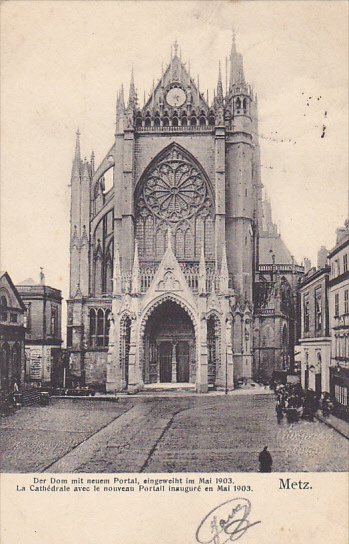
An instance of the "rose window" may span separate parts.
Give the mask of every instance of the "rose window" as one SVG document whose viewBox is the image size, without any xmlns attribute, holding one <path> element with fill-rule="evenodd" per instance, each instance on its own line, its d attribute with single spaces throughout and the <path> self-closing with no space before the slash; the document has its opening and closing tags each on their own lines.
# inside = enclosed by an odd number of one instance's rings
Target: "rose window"
<svg viewBox="0 0 349 544">
<path fill-rule="evenodd" d="M 154 167 L 148 175 L 143 188 L 143 198 L 146 205 L 154 214 L 160 218 L 173 222 L 189 218 L 202 207 L 207 199 L 207 191 L 205 182 L 202 176 L 196 168 L 191 164 L 179 158 L 165 161 Z"/>
</svg>

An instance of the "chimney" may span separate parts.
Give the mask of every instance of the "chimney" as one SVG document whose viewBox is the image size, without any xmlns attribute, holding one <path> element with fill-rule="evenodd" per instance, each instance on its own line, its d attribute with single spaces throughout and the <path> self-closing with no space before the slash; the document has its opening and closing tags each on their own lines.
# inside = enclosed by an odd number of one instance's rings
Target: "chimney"
<svg viewBox="0 0 349 544">
<path fill-rule="evenodd" d="M 317 257 L 317 265 L 318 269 L 321 269 L 325 267 L 327 263 L 328 250 L 327 249 L 325 246 L 321 246 L 318 252 Z"/>
<path fill-rule="evenodd" d="M 311 268 L 311 263 L 310 258 L 309 260 L 306 256 L 304 259 L 304 264 L 305 274 L 307 274 Z"/>
</svg>

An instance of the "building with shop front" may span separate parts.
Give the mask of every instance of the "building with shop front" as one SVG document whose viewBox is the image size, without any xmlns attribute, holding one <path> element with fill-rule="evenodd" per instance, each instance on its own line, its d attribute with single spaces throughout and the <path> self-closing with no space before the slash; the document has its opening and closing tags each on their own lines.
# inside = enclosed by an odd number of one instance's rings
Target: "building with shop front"
<svg viewBox="0 0 349 544">
<path fill-rule="evenodd" d="M 62 296 L 61 291 L 52 287 L 45 285 L 44 276 L 41 271 L 39 283 L 32 279 L 28 279 L 17 285 L 16 287 L 25 307 L 25 340 L 26 374 L 25 379 L 28 384 L 39 385 L 51 385 L 52 378 L 61 362 L 61 349 L 62 345 L 61 324 L 61 312 Z"/>
<path fill-rule="evenodd" d="M 5 395 L 9 392 L 13 391 L 15 382 L 19 386 L 23 385 L 25 370 L 24 341 L 24 321 L 25 307 L 16 288 L 7 272 L 1 272 L 0 275 L 0 391 L 1 395 Z"/>
<path fill-rule="evenodd" d="M 108 391 L 138 390 L 151 383 L 172 383 L 193 384 L 198 392 L 207 392 L 210 387 L 230 390 L 238 378 L 250 378 L 267 363 L 258 350 L 262 333 L 254 330 L 255 280 L 268 282 L 272 292 L 270 301 L 278 314 L 266 316 L 274 332 L 272 365 L 286 365 L 293 350 L 290 330 L 292 287 L 299 273 L 294 262 L 281 256 L 279 263 L 287 267 L 274 270 L 272 261 L 262 262 L 271 269 L 259 270 L 259 253 L 263 214 L 258 133 L 258 98 L 245 78 L 242 57 L 232 40 L 229 83 L 224 90 L 220 68 L 214 99 L 209 101 L 192 77 L 187 64 L 181 59 L 176 42 L 169 63 L 142 106 L 139 105 L 132 72 L 127 104 L 122 87 L 117 98 L 115 140 L 96 169 L 94 153 L 89 161 L 81 160 L 80 135 L 78 131 L 71 177 L 70 293 L 67 320 L 67 345 L 70 355 L 70 373 L 84 383 L 104 384 Z"/>
<path fill-rule="evenodd" d="M 329 253 L 330 274 L 329 287 L 329 310 L 331 334 L 331 354 L 330 385 L 331 393 L 335 401 L 335 410 L 337 415 L 344 418 L 349 419 L 348 395 L 349 389 L 349 272 L 348 268 L 349 252 L 349 222 L 347 221 L 344 227 L 337 230 L 336 246 Z"/>
<path fill-rule="evenodd" d="M 321 268 L 311 268 L 308 272 L 302 279 L 299 287 L 301 316 L 301 332 L 299 340 L 299 346 L 301 365 L 301 381 L 303 389 L 311 389 L 319 395 L 323 392 L 330 392 L 330 371 L 331 343 L 329 317 L 328 294 L 329 277 L 330 269 L 328 265 Z"/>
</svg>

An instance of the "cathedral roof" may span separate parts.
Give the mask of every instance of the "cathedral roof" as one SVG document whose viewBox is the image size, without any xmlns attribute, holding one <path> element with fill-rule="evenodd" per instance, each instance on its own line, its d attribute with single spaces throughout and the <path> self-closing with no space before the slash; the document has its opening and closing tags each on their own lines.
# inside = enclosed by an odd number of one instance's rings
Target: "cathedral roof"
<svg viewBox="0 0 349 544">
<path fill-rule="evenodd" d="M 286 245 L 279 234 L 275 234 L 261 233 L 259 240 L 259 264 L 273 264 L 273 254 L 275 257 L 275 264 L 293 264 L 292 256 Z"/>
<path fill-rule="evenodd" d="M 263 216 L 263 221 L 262 228 L 259 239 L 259 264 L 273 264 L 273 255 L 275 264 L 292 264 L 293 261 L 292 256 L 286 245 L 278 232 L 277 225 L 273 222 L 272 215 L 271 202 L 266 195 L 262 202 Z"/>
</svg>

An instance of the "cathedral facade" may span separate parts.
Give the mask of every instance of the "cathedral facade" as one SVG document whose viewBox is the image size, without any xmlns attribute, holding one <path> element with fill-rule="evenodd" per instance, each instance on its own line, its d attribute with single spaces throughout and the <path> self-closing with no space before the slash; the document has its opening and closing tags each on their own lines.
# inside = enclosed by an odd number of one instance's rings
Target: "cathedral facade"
<svg viewBox="0 0 349 544">
<path fill-rule="evenodd" d="M 90 162 L 81 160 L 79 132 L 77 136 L 71 180 L 70 297 L 68 301 L 67 345 L 70 352 L 70 372 L 84 383 L 105 384 L 107 391 L 136 391 L 154 383 L 172 383 L 195 384 L 197 392 L 207 392 L 210 387 L 228 390 L 234 388 L 234 380 L 253 377 L 254 369 L 254 336 L 254 301 L 259 249 L 259 233 L 262 227 L 263 212 L 259 146 L 257 98 L 245 79 L 242 58 L 233 40 L 230 58 L 230 82 L 224 91 L 220 68 L 213 102 L 204 97 L 174 45 L 170 61 L 144 105 L 140 108 L 132 73 L 127 103 L 122 88 L 117 97 L 115 139 L 98 169 L 93 155 Z M 106 191 L 105 179 L 113 173 L 112 187 Z"/>
</svg>

